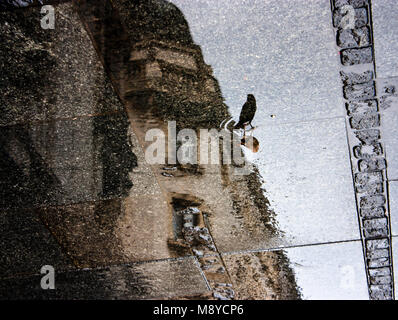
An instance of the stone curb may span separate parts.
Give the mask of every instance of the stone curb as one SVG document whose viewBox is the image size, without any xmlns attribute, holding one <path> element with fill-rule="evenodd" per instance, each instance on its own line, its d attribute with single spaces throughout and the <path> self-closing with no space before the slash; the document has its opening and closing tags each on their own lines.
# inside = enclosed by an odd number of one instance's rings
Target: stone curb
<svg viewBox="0 0 398 320">
<path fill-rule="evenodd" d="M 333 21 L 336 37 L 336 41 L 341 59 L 341 70 L 340 74 L 343 86 L 343 94 L 345 101 L 348 139 L 349 143 L 355 190 L 368 284 L 370 300 L 389 300 L 394 299 L 394 292 L 389 205 L 388 205 L 386 169 L 387 165 L 379 127 L 380 127 L 379 99 L 377 95 L 372 25 L 371 20 L 371 5 L 370 0 L 332 0 L 331 5 Z"/>
</svg>

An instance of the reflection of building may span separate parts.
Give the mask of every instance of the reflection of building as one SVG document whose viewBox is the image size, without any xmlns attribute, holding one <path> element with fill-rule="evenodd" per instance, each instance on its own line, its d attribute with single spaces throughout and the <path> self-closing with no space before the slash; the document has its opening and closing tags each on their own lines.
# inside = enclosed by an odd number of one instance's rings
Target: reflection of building
<svg viewBox="0 0 398 320">
<path fill-rule="evenodd" d="M 83 10 L 81 15 L 97 42 L 97 46 L 120 94 L 128 107 L 130 119 L 144 148 L 145 148 L 144 135 L 147 130 L 155 127 L 165 129 L 164 120 L 176 120 L 178 128 L 219 128 L 220 123 L 230 115 L 224 102 L 218 82 L 213 76 L 211 68 L 204 62 L 201 48 L 194 44 L 185 18 L 177 7 L 163 0 L 113 0 L 111 6 L 105 1 L 102 16 L 89 17 Z M 176 210 L 175 203 L 184 203 L 188 206 L 209 214 L 209 223 L 220 232 L 228 232 L 235 229 L 237 238 L 246 243 L 267 235 L 272 239 L 277 232 L 272 225 L 272 213 L 268 208 L 267 202 L 260 190 L 261 185 L 255 172 L 243 179 L 232 175 L 229 166 L 205 167 L 191 171 L 179 165 L 177 171 L 169 173 L 163 171 L 163 166 L 152 166 L 169 203 L 173 204 L 172 212 Z M 270 252 L 258 261 L 264 268 L 254 271 L 253 275 L 264 277 L 263 285 L 251 296 L 257 298 L 299 298 L 293 274 L 282 252 Z M 174 230 L 176 240 L 169 242 L 170 248 L 178 254 L 185 254 L 187 244 L 183 242 L 181 230 Z M 231 282 L 232 280 L 213 272 L 204 271 L 214 289 L 221 282 Z M 245 283 L 239 283 L 236 289 L 241 290 L 240 298 L 247 297 L 254 280 L 247 277 Z M 126 31 L 109 32 L 109 42 L 105 31 L 110 24 Z M 202 219 L 198 219 L 197 227 L 204 227 L 207 223 Z M 249 275 L 254 265 L 248 263 L 246 267 Z M 122 42 L 115 39 L 115 33 L 125 40 Z M 219 255 L 218 267 L 225 265 Z M 176 221 L 176 213 L 170 215 L 170 220 Z M 208 267 L 206 259 L 199 262 Z M 117 52 L 123 52 L 124 57 L 117 56 Z M 111 13 L 112 19 L 106 18 L 107 13 Z M 115 43 L 121 44 L 116 52 Z M 211 186 L 211 192 L 206 188 L 202 186 Z M 185 210 L 179 207 L 180 212 Z"/>
<path fill-rule="evenodd" d="M 26 73 L 33 80 L 49 80 L 27 88 L 9 85 L 10 94 L 0 98 L 14 104 L 5 118 L 29 123 L 33 115 L 35 122 L 17 136 L 5 129 L 0 150 L 3 156 L 0 162 L 12 168 L 16 181 L 30 180 L 23 191 L 23 197 L 32 189 L 41 207 L 35 211 L 76 267 L 98 267 L 132 262 L 162 259 L 165 266 L 157 270 L 164 272 L 154 282 L 165 276 L 172 286 L 186 276 L 183 272 L 197 273 L 198 278 L 203 280 L 195 266 L 169 269 L 168 258 L 181 257 L 207 246 L 215 258 L 199 258 L 203 270 L 213 289 L 221 287 L 221 283 L 234 284 L 239 297 L 245 298 L 257 276 L 264 283 L 253 298 L 296 297 L 294 277 L 285 258 L 272 251 L 259 261 L 261 267 L 242 283 L 230 278 L 225 269 L 225 262 L 213 244 L 213 236 L 223 252 L 231 251 L 223 232 L 241 245 L 273 236 L 277 231 L 272 224 L 272 214 L 260 189 L 261 184 L 255 173 L 245 177 L 232 176 L 230 166 L 194 168 L 175 166 L 167 177 L 164 166 L 148 166 L 142 154 L 145 132 L 150 128 L 164 128 L 166 120 L 176 120 L 180 128 L 217 128 L 228 115 L 217 81 L 203 59 L 200 47 L 193 43 L 186 20 L 178 8 L 163 0 L 76 0 L 80 21 L 71 3 L 55 8 L 61 15 L 57 18 L 55 30 L 44 33 L 36 23 L 40 14 L 35 10 L 22 10 L 12 15 L 6 15 L 7 23 L 1 25 L 7 32 L 7 46 L 16 40 L 24 45 L 10 47 L 15 62 L 10 71 L 20 71 L 18 64 L 29 68 L 29 61 L 17 60 L 32 56 L 40 58 L 36 69 L 14 74 L 18 86 Z M 115 276 L 108 276 L 112 297 L 121 297 L 112 286 L 128 287 L 136 276 L 116 272 Z M 179 232 L 184 223 L 200 228 L 201 234 Z M 120 104 L 97 57 L 101 60 L 124 105 Z M 25 38 L 15 38 L 9 28 L 19 26 Z M 192 216 L 185 216 L 173 226 L 187 206 Z M 206 243 L 193 243 L 199 238 L 211 239 Z M 23 91 L 19 97 L 23 103 L 15 103 L 14 96 Z M 30 106 L 13 114 L 18 105 Z M 82 20 L 91 39 L 91 43 L 81 25 Z M 29 174 L 21 178 L 16 175 L 26 170 Z M 283 286 L 286 275 L 292 286 Z M 25 160 L 29 165 L 24 167 L 16 161 Z M 252 264 L 246 263 L 247 271 L 254 270 Z M 183 266 L 191 265 L 187 259 Z M 21 273 L 27 272 L 24 264 Z M 211 229 L 211 236 L 204 227 Z M 148 271 L 141 267 L 142 274 Z M 188 236 L 194 240 L 189 244 Z"/>
<path fill-rule="evenodd" d="M 211 67 L 204 62 L 201 48 L 193 43 L 186 20 L 178 8 L 166 1 L 130 1 L 120 0 L 112 2 L 119 13 L 121 24 L 125 29 L 130 41 L 127 68 L 128 77 L 123 92 L 132 101 L 141 101 L 144 95 L 145 99 L 153 98 L 152 104 L 165 119 L 176 120 L 179 127 L 213 127 L 218 128 L 220 123 L 228 116 L 227 107 L 224 103 L 217 80 L 213 77 Z"/>
</svg>

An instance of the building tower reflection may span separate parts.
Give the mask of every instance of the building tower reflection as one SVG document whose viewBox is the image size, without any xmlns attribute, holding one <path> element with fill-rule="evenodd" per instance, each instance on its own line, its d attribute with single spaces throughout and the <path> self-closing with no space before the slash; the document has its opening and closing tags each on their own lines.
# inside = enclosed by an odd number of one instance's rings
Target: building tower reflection
<svg viewBox="0 0 398 320">
<path fill-rule="evenodd" d="M 173 4 L 164 0 L 125 0 L 101 1 L 94 6 L 93 0 L 79 1 L 80 14 L 90 31 L 106 67 L 122 99 L 132 112 L 133 116 L 141 119 L 143 133 L 151 127 L 147 123 L 156 123 L 162 127 L 162 121 L 176 121 L 178 128 L 218 128 L 223 121 L 230 116 L 217 80 L 212 74 L 212 68 L 204 62 L 201 48 L 193 42 L 188 23 L 180 10 Z M 237 210 L 236 215 L 241 215 L 249 230 L 259 228 L 271 235 L 280 233 L 272 223 L 272 213 L 268 208 L 267 202 L 260 190 L 259 178 L 254 172 L 243 183 L 228 175 L 229 168 L 223 168 L 221 173 L 224 187 L 230 190 L 230 199 L 225 199 L 225 202 L 231 201 L 236 204 L 233 210 Z M 259 292 L 254 298 L 280 298 L 291 299 L 298 298 L 299 294 L 289 262 L 283 251 L 268 252 L 264 257 L 262 275 L 270 285 L 271 295 Z M 241 203 L 250 196 L 255 199 L 252 204 L 260 217 L 256 218 L 261 227 L 251 225 L 249 221 L 252 209 L 242 209 Z M 161 183 L 165 190 L 173 191 L 173 187 L 167 181 Z M 239 191 L 242 183 L 247 184 L 245 191 Z M 245 291 L 245 287 L 239 286 L 241 291 Z M 190 178 L 193 182 L 198 177 L 194 177 Z M 204 197 L 203 202 L 209 201 Z M 169 201 L 176 201 L 174 197 Z"/>
</svg>

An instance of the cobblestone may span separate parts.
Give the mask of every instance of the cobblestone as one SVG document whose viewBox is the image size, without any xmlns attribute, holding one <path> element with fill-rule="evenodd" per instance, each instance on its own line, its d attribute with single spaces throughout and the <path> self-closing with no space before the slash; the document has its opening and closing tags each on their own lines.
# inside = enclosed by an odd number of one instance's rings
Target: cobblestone
<svg viewBox="0 0 398 320">
<path fill-rule="evenodd" d="M 377 207 L 375 208 L 361 208 L 360 211 L 360 217 L 364 219 L 368 219 L 385 217 L 385 208 L 383 207 Z"/>
<path fill-rule="evenodd" d="M 364 6 L 368 5 L 368 0 L 334 0 L 334 6 L 337 8 L 339 8 L 345 5 L 350 5 L 355 8 L 363 7 Z"/>
<path fill-rule="evenodd" d="M 385 275 L 387 276 L 371 276 L 370 279 L 370 283 L 375 285 L 384 284 L 389 284 L 392 280 L 392 279 L 390 275 Z"/>
<path fill-rule="evenodd" d="M 392 290 L 390 285 L 371 285 L 370 288 L 370 294 L 372 299 L 377 300 L 382 300 L 391 299 L 392 297 Z"/>
<path fill-rule="evenodd" d="M 389 257 L 383 257 L 385 258 L 374 259 L 368 260 L 368 267 L 371 268 L 377 268 L 386 267 L 390 265 Z"/>
<path fill-rule="evenodd" d="M 366 8 L 357 8 L 359 9 L 355 9 L 355 27 L 357 28 L 362 27 L 368 24 L 368 19 L 367 12 Z M 334 27 L 339 28 L 343 15 L 340 9 L 335 9 L 333 13 L 333 23 Z"/>
<path fill-rule="evenodd" d="M 371 260 L 377 260 L 375 259 L 385 258 L 389 256 L 389 251 L 386 247 L 386 249 L 382 249 L 368 250 L 367 253 L 367 258 Z"/>
<path fill-rule="evenodd" d="M 346 66 L 351 65 L 356 65 L 361 64 L 370 63 L 373 61 L 372 52 L 372 48 L 370 47 L 364 47 L 366 48 L 354 49 L 345 49 L 341 51 L 341 58 L 342 64 Z"/>
<path fill-rule="evenodd" d="M 366 145 L 362 145 L 354 147 L 354 156 L 359 159 L 365 159 L 369 160 L 373 158 L 374 157 L 380 156 L 383 154 L 383 150 L 381 144 L 379 143 L 373 143 L 375 144 Z"/>
<path fill-rule="evenodd" d="M 364 115 L 360 114 L 362 115 L 355 115 L 350 118 L 350 125 L 352 129 L 360 130 L 365 129 L 369 129 L 371 128 L 380 126 L 380 118 L 379 114 L 368 114 Z"/>
<path fill-rule="evenodd" d="M 373 277 L 390 276 L 391 272 L 390 273 L 390 268 L 386 267 L 382 267 L 384 268 L 371 269 L 369 270 L 369 274 L 372 278 Z"/>
<path fill-rule="evenodd" d="M 369 172 L 386 169 L 386 160 L 383 158 L 379 158 L 377 159 L 361 160 L 358 162 L 359 170 L 362 172 Z"/>
<path fill-rule="evenodd" d="M 388 249 L 389 247 L 389 243 L 388 238 L 383 238 L 385 239 L 381 239 L 367 240 L 366 243 L 366 249 L 369 250 Z"/>
<path fill-rule="evenodd" d="M 344 84 L 348 85 L 359 84 L 369 82 L 373 80 L 374 75 L 373 71 L 369 70 L 362 73 L 347 72 L 341 71 L 340 74 L 342 80 Z"/>
<path fill-rule="evenodd" d="M 347 114 L 351 116 L 351 115 L 355 114 L 366 115 L 377 113 L 378 109 L 378 106 L 376 100 L 366 100 L 364 101 L 356 102 L 352 102 L 346 103 Z"/>
<path fill-rule="evenodd" d="M 376 142 L 380 139 L 380 130 L 378 129 L 367 129 L 369 130 L 356 131 L 355 134 L 358 139 L 364 144 L 371 145 L 369 144 L 373 144 Z"/>
<path fill-rule="evenodd" d="M 356 188 L 357 192 L 362 193 L 367 192 L 365 193 L 373 194 L 382 193 L 383 191 L 383 176 L 381 172 L 373 172 L 369 173 L 357 173 L 355 176 L 355 180 Z"/>
<path fill-rule="evenodd" d="M 373 195 L 369 196 L 364 196 L 360 198 L 360 204 L 361 208 L 371 208 L 382 207 L 386 203 L 386 199 L 384 195 Z"/>
<path fill-rule="evenodd" d="M 342 29 L 338 31 L 337 36 L 337 45 L 342 48 L 351 48 L 368 46 L 370 43 L 369 27 L 361 27 L 361 28 L 351 29 Z"/>
<path fill-rule="evenodd" d="M 365 238 L 384 237 L 388 236 L 388 227 L 387 218 L 375 218 L 377 219 L 365 220 L 363 222 L 363 230 L 365 237 Z M 367 252 L 371 254 L 379 253 L 385 250 L 387 253 L 387 257 L 388 255 L 388 250 L 384 249 L 380 250 L 370 251 Z M 379 258 L 379 256 L 375 256 L 375 258 Z"/>
<path fill-rule="evenodd" d="M 376 93 L 375 89 L 375 85 L 373 81 L 369 81 L 369 82 L 358 84 L 349 85 L 345 85 L 343 89 L 344 91 L 344 97 L 349 100 L 357 100 L 355 99 L 365 100 L 374 97 Z"/>
<path fill-rule="evenodd" d="M 359 199 L 359 216 L 362 229 L 362 237 L 365 241 L 366 268 L 369 273 L 368 284 L 371 299 L 392 299 L 392 290 L 393 282 L 389 267 L 391 263 L 389 239 L 390 235 L 389 224 L 389 214 L 386 208 L 386 198 L 384 184 L 385 170 L 388 164 L 383 156 L 384 151 L 381 142 L 380 129 L 381 121 L 379 112 L 391 106 L 396 90 L 395 86 L 375 78 L 373 59 L 372 26 L 369 19 L 371 12 L 371 7 L 368 0 L 333 0 L 332 6 L 333 12 L 333 24 L 336 34 L 336 44 L 341 48 L 340 55 L 342 66 L 340 74 L 343 85 L 343 97 L 348 100 L 345 104 L 348 119 L 352 134 L 356 136 L 360 143 L 349 141 L 353 151 L 352 164 L 354 179 L 355 191 Z M 347 28 L 348 24 L 341 21 L 346 18 L 350 18 L 352 7 L 355 7 L 355 25 Z M 366 64 L 357 69 L 365 70 L 361 72 L 351 72 L 355 69 L 349 66 Z M 345 5 L 353 6 L 350 8 L 341 10 Z M 376 97 L 376 80 L 378 87 L 378 97 Z"/>
</svg>

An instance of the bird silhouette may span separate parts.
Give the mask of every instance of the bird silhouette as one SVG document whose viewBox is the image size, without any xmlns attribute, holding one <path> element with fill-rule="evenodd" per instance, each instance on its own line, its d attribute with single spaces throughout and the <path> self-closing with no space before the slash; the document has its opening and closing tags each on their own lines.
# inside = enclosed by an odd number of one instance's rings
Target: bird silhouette
<svg viewBox="0 0 398 320">
<path fill-rule="evenodd" d="M 244 131 L 246 126 L 248 123 L 253 128 L 252 124 L 251 123 L 255 115 L 256 109 L 256 102 L 255 98 L 253 94 L 248 94 L 247 96 L 247 100 L 243 106 L 240 114 L 239 121 L 234 127 L 234 129 L 242 129 L 243 127 Z"/>
</svg>

